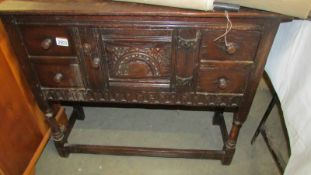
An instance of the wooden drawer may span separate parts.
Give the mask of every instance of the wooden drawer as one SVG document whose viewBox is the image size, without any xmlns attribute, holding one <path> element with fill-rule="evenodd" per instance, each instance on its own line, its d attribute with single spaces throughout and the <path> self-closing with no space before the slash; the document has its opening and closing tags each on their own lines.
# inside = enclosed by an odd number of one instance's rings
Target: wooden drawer
<svg viewBox="0 0 311 175">
<path fill-rule="evenodd" d="M 224 60 L 253 61 L 255 57 L 256 52 L 261 36 L 260 32 L 256 31 L 251 31 L 233 30 L 228 33 L 227 38 L 227 43 L 232 44 L 232 46 L 230 49 L 225 45 L 224 38 L 214 41 L 217 37 L 221 36 L 226 31 L 220 30 L 216 30 L 212 31 L 207 31 L 203 32 L 202 36 L 202 40 L 200 52 L 199 56 L 201 60 Z"/>
<path fill-rule="evenodd" d="M 21 26 L 20 29 L 23 39 L 26 48 L 30 56 L 74 56 L 76 55 L 74 43 L 71 35 L 70 28 L 54 26 L 30 26 Z"/>
<path fill-rule="evenodd" d="M 201 92 L 216 93 L 244 93 L 249 72 L 250 64 L 237 63 L 231 62 L 207 62 L 202 64 L 198 74 L 198 82 L 197 91 Z"/>
<path fill-rule="evenodd" d="M 46 64 L 41 64 L 33 63 L 33 67 L 36 73 L 40 83 L 42 87 L 57 88 L 80 88 L 84 87 L 84 85 L 82 79 L 82 74 L 81 76 L 80 68 L 78 64 L 50 64 L 52 63 Z"/>
</svg>

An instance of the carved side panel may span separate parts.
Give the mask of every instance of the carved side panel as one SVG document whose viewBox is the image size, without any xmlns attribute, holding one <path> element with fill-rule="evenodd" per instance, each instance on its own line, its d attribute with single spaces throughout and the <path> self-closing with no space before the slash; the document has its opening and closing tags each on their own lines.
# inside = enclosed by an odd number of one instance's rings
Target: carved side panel
<svg viewBox="0 0 311 175">
<path fill-rule="evenodd" d="M 175 87 L 177 92 L 194 92 L 196 87 L 195 88 L 195 83 L 197 79 L 198 56 L 200 40 L 201 40 L 201 32 L 197 30 L 189 29 L 181 29 L 177 31 L 176 42 L 177 47 L 176 60 L 176 66 Z"/>
</svg>

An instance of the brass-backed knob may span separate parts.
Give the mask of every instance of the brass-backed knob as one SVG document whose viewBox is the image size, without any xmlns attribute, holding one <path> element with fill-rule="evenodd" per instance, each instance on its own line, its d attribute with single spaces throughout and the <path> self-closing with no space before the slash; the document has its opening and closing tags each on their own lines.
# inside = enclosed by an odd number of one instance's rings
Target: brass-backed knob
<svg viewBox="0 0 311 175">
<path fill-rule="evenodd" d="M 95 68 L 99 68 L 100 67 L 100 63 L 101 61 L 99 57 L 95 57 L 94 59 L 93 57 L 92 63 L 92 67 Z"/>
<path fill-rule="evenodd" d="M 64 77 L 62 73 L 56 73 L 53 79 L 55 81 L 53 82 L 60 83 L 63 79 Z"/>
<path fill-rule="evenodd" d="M 237 44 L 233 43 L 234 42 L 229 42 L 226 46 L 226 52 L 231 55 L 235 53 L 237 50 L 238 49 Z"/>
<path fill-rule="evenodd" d="M 218 87 L 221 89 L 225 89 L 226 88 L 228 84 L 228 80 L 225 78 L 219 78 L 218 81 Z"/>
<path fill-rule="evenodd" d="M 51 38 L 47 38 L 45 39 L 41 42 L 41 47 L 46 50 L 50 49 L 51 45 L 52 47 L 53 41 Z"/>
</svg>

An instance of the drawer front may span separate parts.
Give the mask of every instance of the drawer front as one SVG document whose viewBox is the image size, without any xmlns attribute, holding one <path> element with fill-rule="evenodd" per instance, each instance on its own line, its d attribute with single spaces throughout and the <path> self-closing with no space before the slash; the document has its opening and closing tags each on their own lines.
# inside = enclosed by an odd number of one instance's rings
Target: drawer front
<svg viewBox="0 0 311 175">
<path fill-rule="evenodd" d="M 199 56 L 201 60 L 222 60 L 245 61 L 253 61 L 255 57 L 256 52 L 261 36 L 260 32 L 256 31 L 250 31 L 234 30 L 230 31 L 227 35 L 227 47 L 225 41 L 223 37 L 215 41 L 219 36 L 223 35 L 225 31 L 221 30 L 214 30 L 212 31 L 206 31 L 202 33 L 202 39 L 200 52 Z"/>
<path fill-rule="evenodd" d="M 126 90 L 145 89 L 150 91 L 158 89 L 168 89 L 170 86 L 171 69 L 172 41 L 172 30 L 136 30 L 116 29 L 114 30 L 103 30 L 101 31 L 105 58 L 107 63 L 109 87 L 113 89 L 124 89 Z"/>
<path fill-rule="evenodd" d="M 29 55 L 32 56 L 74 56 L 76 55 L 74 43 L 71 34 L 71 30 L 70 28 L 54 26 L 21 26 L 20 29 L 22 37 Z"/>
<path fill-rule="evenodd" d="M 225 62 L 208 62 L 203 64 L 202 64 L 198 74 L 199 76 L 198 80 L 197 91 L 201 92 L 216 93 L 244 93 L 246 87 L 246 83 L 248 79 L 250 64 L 235 63 L 229 62 L 223 63 Z"/>
<path fill-rule="evenodd" d="M 39 64 L 33 63 L 33 67 L 36 73 L 40 83 L 42 87 L 53 88 L 80 88 L 84 87 L 81 74 L 80 69 L 78 64 Z"/>
</svg>

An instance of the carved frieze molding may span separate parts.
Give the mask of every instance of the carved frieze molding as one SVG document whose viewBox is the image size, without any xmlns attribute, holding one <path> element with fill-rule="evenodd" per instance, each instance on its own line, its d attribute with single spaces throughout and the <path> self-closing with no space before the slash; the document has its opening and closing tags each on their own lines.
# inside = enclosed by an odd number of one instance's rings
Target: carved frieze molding
<svg viewBox="0 0 311 175">
<path fill-rule="evenodd" d="M 105 102 L 126 103 L 149 104 L 177 105 L 198 106 L 206 106 L 231 107 L 237 107 L 240 105 L 243 95 L 235 94 L 202 94 L 184 93 L 180 94 L 165 92 L 114 92 L 100 91 L 96 91 L 85 89 L 72 89 L 43 89 L 44 98 L 49 101 L 77 101 L 100 102 Z"/>
</svg>

